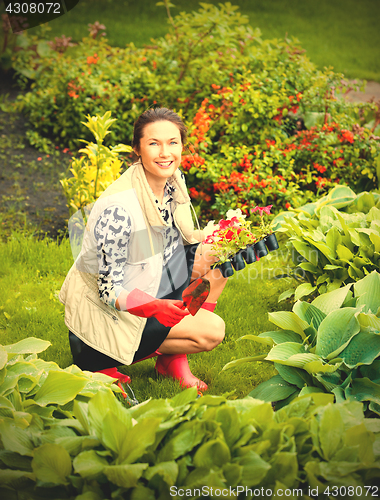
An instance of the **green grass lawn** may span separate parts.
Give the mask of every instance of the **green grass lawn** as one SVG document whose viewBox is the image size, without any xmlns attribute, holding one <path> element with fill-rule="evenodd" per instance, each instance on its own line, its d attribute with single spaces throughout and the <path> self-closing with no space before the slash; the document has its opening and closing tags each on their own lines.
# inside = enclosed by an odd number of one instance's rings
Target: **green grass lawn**
<svg viewBox="0 0 380 500">
<path fill-rule="evenodd" d="M 380 81 L 380 4 L 378 0 L 318 0 L 294 0 L 287 2 L 280 0 L 235 0 L 230 3 L 240 6 L 240 11 L 248 16 L 251 25 L 260 29 L 264 38 L 274 38 L 295 37 L 299 39 L 308 56 L 318 67 L 333 66 L 336 71 L 345 73 L 346 77 Z M 130 0 L 82 0 L 72 11 L 50 23 L 52 37 L 64 34 L 78 40 L 87 34 L 87 24 L 99 21 L 107 26 L 107 37 L 112 45 L 122 46 L 132 41 L 138 46 L 149 43 L 151 38 L 165 35 L 168 28 L 165 8 L 156 6 L 156 0 L 144 0 L 139 2 Z M 198 10 L 199 3 L 186 0 L 173 0 L 175 8 L 171 8 L 173 16 L 182 11 Z M 219 0 L 210 0 L 207 2 L 218 6 Z"/>
<path fill-rule="evenodd" d="M 51 240 L 38 241 L 35 237 L 15 233 L 8 241 L 0 243 L 0 253 L 2 260 L 0 271 L 0 328 L 1 344 L 5 345 L 14 343 L 26 337 L 35 337 L 50 341 L 52 345 L 41 355 L 43 359 L 56 362 L 63 368 L 73 364 L 68 341 L 68 331 L 64 323 L 64 307 L 56 296 L 73 261 L 68 240 L 63 240 L 61 244 Z M 275 374 L 273 368 L 268 364 L 260 362 L 251 363 L 235 369 L 221 372 L 223 366 L 231 360 L 260 353 L 260 345 L 246 340 L 235 342 L 240 336 L 250 333 L 259 333 L 277 328 L 268 321 L 268 311 L 290 310 L 290 303 L 277 303 L 278 295 L 290 285 L 283 280 L 274 281 L 269 278 L 269 269 L 285 267 L 281 255 L 274 256 L 270 255 L 234 275 L 229 281 L 218 303 L 216 312 L 226 321 L 226 337 L 222 344 L 212 351 L 189 356 L 190 366 L 194 373 L 209 385 L 208 393 L 213 394 L 231 393 L 230 397 L 245 397 L 257 384 Z M 178 383 L 157 375 L 154 369 L 154 360 L 150 359 L 132 366 L 121 369 L 132 377 L 132 387 L 139 402 L 151 397 L 171 397 L 181 390 Z"/>
</svg>

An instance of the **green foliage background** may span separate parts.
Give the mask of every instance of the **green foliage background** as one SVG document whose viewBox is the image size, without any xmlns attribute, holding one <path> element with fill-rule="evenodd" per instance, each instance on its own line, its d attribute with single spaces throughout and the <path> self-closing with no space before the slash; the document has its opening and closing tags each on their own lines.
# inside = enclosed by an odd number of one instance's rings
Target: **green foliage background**
<svg viewBox="0 0 380 500">
<path fill-rule="evenodd" d="M 380 8 L 378 0 L 321 0 L 317 2 L 313 0 L 294 0 L 287 2 L 280 0 L 235 0 L 230 3 L 239 6 L 242 13 L 248 15 L 252 27 L 259 27 L 264 38 L 284 38 L 287 33 L 289 37 L 297 37 L 313 62 L 321 69 L 326 66 L 333 66 L 336 71 L 345 73 L 347 77 L 380 81 L 380 32 L 379 28 Z M 81 0 L 77 7 L 51 24 L 55 36 L 65 35 L 80 40 L 84 35 L 84 25 L 98 20 L 107 26 L 107 37 L 112 45 L 123 47 L 126 43 L 133 42 L 138 46 L 149 43 L 150 38 L 163 36 L 166 32 L 167 24 L 165 9 L 156 5 L 156 0 L 146 0 L 139 2 L 131 0 Z M 198 7 L 200 3 L 184 0 L 174 0 L 173 15 L 183 11 L 188 12 Z M 219 5 L 219 0 L 209 0 L 208 3 Z"/>
</svg>

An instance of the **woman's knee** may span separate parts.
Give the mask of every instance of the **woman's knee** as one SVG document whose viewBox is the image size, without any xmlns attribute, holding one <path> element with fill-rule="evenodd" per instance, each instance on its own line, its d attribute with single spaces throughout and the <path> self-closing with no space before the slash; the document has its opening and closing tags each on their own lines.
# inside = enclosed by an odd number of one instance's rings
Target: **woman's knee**
<svg viewBox="0 0 380 500">
<path fill-rule="evenodd" d="M 225 323 L 223 319 L 217 315 L 211 312 L 212 316 L 209 321 L 205 323 L 205 327 L 201 333 L 200 338 L 199 336 L 198 341 L 204 351 L 210 351 L 219 345 L 223 341 L 225 334 Z"/>
</svg>

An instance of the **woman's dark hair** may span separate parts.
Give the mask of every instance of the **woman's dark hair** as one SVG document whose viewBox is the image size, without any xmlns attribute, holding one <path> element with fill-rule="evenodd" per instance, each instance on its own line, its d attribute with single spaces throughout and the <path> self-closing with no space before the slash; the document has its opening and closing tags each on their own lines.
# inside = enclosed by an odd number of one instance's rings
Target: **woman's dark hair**
<svg viewBox="0 0 380 500">
<path fill-rule="evenodd" d="M 169 121 L 176 125 L 180 132 L 182 144 L 185 145 L 187 138 L 187 129 L 179 115 L 173 111 L 167 108 L 153 108 L 143 112 L 140 116 L 136 121 L 134 125 L 133 139 L 132 143 L 132 147 L 139 151 L 140 147 L 140 141 L 143 135 L 144 128 L 151 123 L 159 121 Z"/>
</svg>

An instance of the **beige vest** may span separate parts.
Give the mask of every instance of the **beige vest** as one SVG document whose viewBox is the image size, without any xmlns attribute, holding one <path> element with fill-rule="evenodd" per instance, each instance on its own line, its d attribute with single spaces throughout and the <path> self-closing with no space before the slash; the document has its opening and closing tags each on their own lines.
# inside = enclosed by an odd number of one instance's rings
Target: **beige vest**
<svg viewBox="0 0 380 500">
<path fill-rule="evenodd" d="M 163 246 L 162 230 L 169 226 L 162 218 L 152 191 L 147 181 L 142 164 L 138 161 L 104 191 L 92 208 L 86 227 L 80 254 L 71 268 L 62 286 L 59 296 L 60 301 L 65 305 L 65 323 L 69 329 L 84 342 L 95 349 L 127 365 L 132 363 L 135 352 L 140 344 L 142 332 L 146 323 L 146 318 L 141 318 L 124 311 L 118 311 L 102 302 L 99 297 L 97 281 L 98 270 L 94 229 L 96 221 L 104 210 L 115 205 L 124 207 L 131 216 L 132 226 L 132 234 L 128 249 L 128 260 L 124 268 L 125 281 L 122 286 L 129 291 L 138 288 L 156 297 L 162 274 Z M 198 243 L 203 237 L 202 232 L 195 233 L 190 208 L 190 199 L 180 173 L 176 171 L 169 181 L 176 189 L 173 194 L 172 211 L 174 222 L 182 237 L 184 244 Z"/>
</svg>

